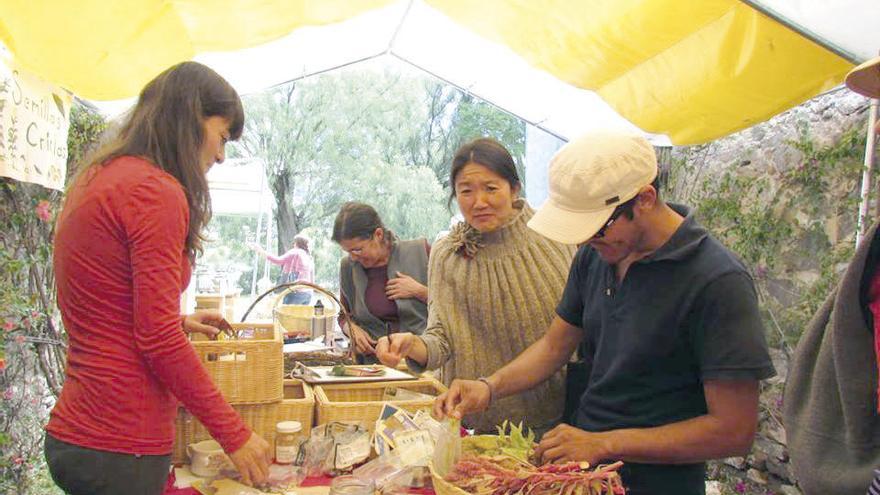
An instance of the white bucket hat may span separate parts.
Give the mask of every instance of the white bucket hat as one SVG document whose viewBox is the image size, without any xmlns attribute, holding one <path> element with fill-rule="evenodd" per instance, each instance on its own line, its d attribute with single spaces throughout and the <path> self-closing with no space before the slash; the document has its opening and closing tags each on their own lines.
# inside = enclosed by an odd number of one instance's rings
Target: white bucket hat
<svg viewBox="0 0 880 495">
<path fill-rule="evenodd" d="M 590 239 L 607 222 L 617 206 L 635 197 L 641 188 L 652 183 L 658 175 L 656 154 L 651 144 L 642 136 L 618 132 L 596 132 L 581 137 L 566 144 L 552 159 L 549 166 L 549 198 L 528 223 L 529 227 L 548 238 L 566 244 L 580 244 Z"/>
</svg>

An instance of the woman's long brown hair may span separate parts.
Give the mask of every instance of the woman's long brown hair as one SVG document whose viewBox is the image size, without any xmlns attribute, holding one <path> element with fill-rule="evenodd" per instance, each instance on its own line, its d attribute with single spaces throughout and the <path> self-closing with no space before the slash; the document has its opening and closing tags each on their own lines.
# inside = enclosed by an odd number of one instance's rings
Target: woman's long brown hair
<svg viewBox="0 0 880 495">
<path fill-rule="evenodd" d="M 210 194 L 206 177 L 200 162 L 200 150 L 204 140 L 203 123 L 208 117 L 218 116 L 226 118 L 230 123 L 230 139 L 237 140 L 241 135 L 244 123 L 243 107 L 239 96 L 229 83 L 213 70 L 197 62 L 182 62 L 162 72 L 142 89 L 137 103 L 115 137 L 94 154 L 86 158 L 74 184 L 93 167 L 106 165 L 115 158 L 125 155 L 131 155 L 143 158 L 175 177 L 184 189 L 188 203 L 190 217 L 185 249 L 191 261 L 202 251 L 203 228 L 211 218 Z"/>
</svg>

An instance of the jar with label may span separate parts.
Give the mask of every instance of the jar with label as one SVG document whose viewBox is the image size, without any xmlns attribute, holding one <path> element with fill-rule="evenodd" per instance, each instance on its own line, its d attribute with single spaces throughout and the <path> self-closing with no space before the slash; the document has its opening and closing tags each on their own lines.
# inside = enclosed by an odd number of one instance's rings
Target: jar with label
<svg viewBox="0 0 880 495">
<path fill-rule="evenodd" d="M 366 480 L 349 475 L 334 477 L 330 487 L 329 495 L 373 495 L 375 491 L 375 486 L 374 482 L 370 480 Z"/>
<path fill-rule="evenodd" d="M 276 424 L 275 451 L 275 462 L 278 464 L 293 464 L 297 456 L 300 444 L 299 438 L 302 427 L 301 423 L 297 421 L 283 421 Z"/>
</svg>

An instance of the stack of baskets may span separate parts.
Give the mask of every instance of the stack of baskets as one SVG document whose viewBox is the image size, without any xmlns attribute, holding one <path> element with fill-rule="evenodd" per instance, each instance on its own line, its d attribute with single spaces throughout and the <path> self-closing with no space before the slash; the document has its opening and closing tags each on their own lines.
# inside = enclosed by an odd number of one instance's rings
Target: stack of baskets
<svg viewBox="0 0 880 495">
<path fill-rule="evenodd" d="M 303 425 L 302 436 L 308 435 L 312 426 L 335 421 L 363 421 L 372 429 L 381 411 L 386 388 L 404 389 L 430 396 L 416 400 L 394 400 L 389 403 L 413 413 L 419 410 L 431 410 L 434 398 L 447 389 L 430 376 L 406 381 L 334 384 L 316 386 L 314 392 L 309 385 L 300 380 L 284 380 L 283 349 L 283 333 L 297 330 L 286 325 L 301 320 L 314 321 L 314 308 L 304 307 L 311 311 L 311 317 L 304 309 L 302 314 L 291 311 L 291 320 L 281 321 L 287 315 L 285 311 L 275 312 L 275 323 L 233 323 L 233 330 L 252 329 L 253 334 L 245 338 L 218 340 L 195 339 L 192 343 L 202 363 L 225 398 L 242 417 L 246 424 L 269 443 L 274 444 L 277 423 L 283 421 L 298 421 Z M 179 408 L 176 424 L 176 436 L 171 461 L 176 464 L 187 462 L 186 448 L 189 444 L 209 439 L 210 435 L 201 422 L 183 408 Z M 350 324 L 350 317 L 338 300 L 331 292 L 311 283 L 296 282 L 271 289 L 258 297 L 245 313 L 244 319 L 261 299 L 282 287 L 287 291 L 304 287 L 313 289 L 326 296 L 335 303 L 336 308 L 326 313 L 322 321 L 331 324 L 339 313 Z"/>
<path fill-rule="evenodd" d="M 253 329 L 253 335 L 247 338 L 219 340 L 199 340 L 191 342 L 202 363 L 225 398 L 242 417 L 246 425 L 273 445 L 277 422 L 290 420 L 299 421 L 303 426 L 303 434 L 307 434 L 313 422 L 315 402 L 314 394 L 310 386 L 298 380 L 283 380 L 283 341 L 280 330 L 273 323 L 234 323 L 233 330 Z M 187 463 L 186 445 L 211 438 L 209 433 L 198 419 L 181 406 L 176 421 L 176 435 L 172 455 L 172 463 Z"/>
</svg>

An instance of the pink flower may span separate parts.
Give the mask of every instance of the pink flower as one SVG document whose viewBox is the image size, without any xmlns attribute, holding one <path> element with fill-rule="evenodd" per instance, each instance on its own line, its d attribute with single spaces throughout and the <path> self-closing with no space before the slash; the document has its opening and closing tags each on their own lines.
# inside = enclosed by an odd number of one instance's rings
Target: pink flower
<svg viewBox="0 0 880 495">
<path fill-rule="evenodd" d="M 7 388 L 3 393 L 3 399 L 6 400 L 11 400 L 13 397 L 13 392 L 11 388 Z"/>
<path fill-rule="evenodd" d="M 15 329 L 16 327 L 15 323 L 11 320 L 6 320 L 3 327 L 6 331 L 11 331 Z"/>
<path fill-rule="evenodd" d="M 745 493 L 746 491 L 746 486 L 744 482 L 740 481 L 739 481 L 735 484 L 735 488 L 734 488 L 737 493 Z"/>
<path fill-rule="evenodd" d="M 31 324 L 31 322 L 29 318 L 23 318 L 21 322 L 23 327 L 28 328 L 30 328 Z"/>
<path fill-rule="evenodd" d="M 38 204 L 35 209 L 37 215 L 41 221 L 45 222 L 49 222 L 51 218 L 51 214 L 50 203 L 45 200 L 41 200 Z"/>
<path fill-rule="evenodd" d="M 13 463 L 18 466 L 22 465 L 24 463 L 24 459 L 20 456 L 13 459 Z"/>
<path fill-rule="evenodd" d="M 23 344 L 25 341 L 25 336 L 23 335 L 19 335 L 15 337 L 15 342 L 19 344 Z"/>
<path fill-rule="evenodd" d="M 35 310 L 31 312 L 31 318 L 36 319 L 37 319 L 40 317 L 40 313 L 37 311 Z"/>
</svg>

